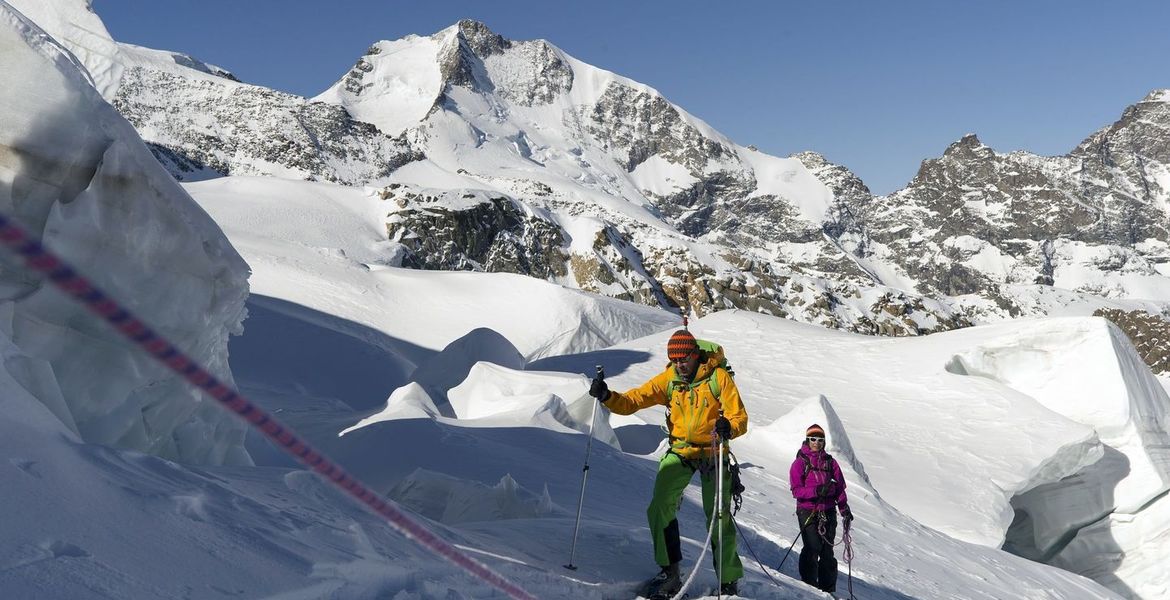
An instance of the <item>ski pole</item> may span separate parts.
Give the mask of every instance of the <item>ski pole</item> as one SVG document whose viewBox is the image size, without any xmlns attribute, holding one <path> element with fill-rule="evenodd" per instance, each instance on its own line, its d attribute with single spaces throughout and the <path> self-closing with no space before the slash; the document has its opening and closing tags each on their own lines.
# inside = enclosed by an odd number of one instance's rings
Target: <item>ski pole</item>
<svg viewBox="0 0 1170 600">
<path fill-rule="evenodd" d="M 715 516 L 718 527 L 718 539 L 716 556 L 717 572 L 717 598 L 721 598 L 722 592 L 722 581 L 724 562 L 724 540 L 722 522 L 724 493 L 723 495 L 724 475 L 723 471 L 724 465 L 724 450 L 726 442 L 720 435 L 717 446 L 717 451 L 716 496 L 717 502 Z M 723 416 L 722 410 L 719 416 Z"/>
<path fill-rule="evenodd" d="M 813 511 L 800 527 L 796 536 L 795 536 L 782 560 L 776 569 L 778 573 L 780 572 L 784 563 L 794 547 L 796 541 L 801 535 L 804 529 L 816 514 Z"/>
<path fill-rule="evenodd" d="M 596 399 L 594 399 L 590 422 L 590 426 L 584 461 L 583 472 L 579 501 L 574 530 L 571 543 L 570 560 L 564 567 L 571 570 L 577 569 L 573 562 L 581 517 L 584 496 L 589 469 L 589 458 L 595 425 L 597 406 L 601 402 Z M 603 367 L 599 365 L 596 368 L 598 379 L 604 379 L 605 376 Z"/>
<path fill-rule="evenodd" d="M 716 504 L 715 517 L 719 528 L 716 549 L 717 598 L 721 597 L 722 591 L 722 580 L 724 564 L 724 534 L 722 524 L 722 518 L 724 511 L 724 468 L 725 464 L 724 457 L 727 441 L 716 430 L 715 437 L 717 442 L 716 447 L 717 456 L 716 461 L 717 468 L 716 475 Z M 719 418 L 723 418 L 724 414 L 721 408 L 718 413 Z"/>
</svg>

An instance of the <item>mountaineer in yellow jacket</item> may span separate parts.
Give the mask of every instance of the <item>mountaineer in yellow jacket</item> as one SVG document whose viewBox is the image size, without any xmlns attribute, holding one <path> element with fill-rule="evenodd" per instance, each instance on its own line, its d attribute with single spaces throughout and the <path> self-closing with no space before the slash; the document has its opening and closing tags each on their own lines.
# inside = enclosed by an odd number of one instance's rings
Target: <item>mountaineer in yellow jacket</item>
<svg viewBox="0 0 1170 600">
<path fill-rule="evenodd" d="M 668 341 L 667 352 L 670 363 L 665 370 L 639 387 L 623 393 L 611 392 L 601 377 L 593 380 L 589 393 L 615 413 L 625 415 L 656 405 L 666 405 L 670 447 L 660 461 L 654 485 L 653 497 L 647 510 L 648 523 L 652 534 L 655 559 L 662 571 L 649 584 L 652 596 L 672 596 L 680 588 L 679 563 L 682 557 L 676 514 L 684 491 L 697 471 L 701 476 L 703 505 L 709 527 L 714 509 L 717 464 L 714 448 L 715 434 L 727 440 L 740 436 L 747 431 L 748 418 L 732 376 L 724 366 L 723 348 L 704 342 L 708 349 L 703 349 L 691 333 L 684 329 L 675 332 Z M 723 506 L 721 523 L 722 537 L 717 530 L 711 537 L 717 573 L 722 562 L 721 594 L 730 596 L 737 592 L 737 581 L 744 573 L 737 551 L 736 532 L 730 516 L 731 480 L 724 461 L 723 489 L 719 495 Z"/>
</svg>

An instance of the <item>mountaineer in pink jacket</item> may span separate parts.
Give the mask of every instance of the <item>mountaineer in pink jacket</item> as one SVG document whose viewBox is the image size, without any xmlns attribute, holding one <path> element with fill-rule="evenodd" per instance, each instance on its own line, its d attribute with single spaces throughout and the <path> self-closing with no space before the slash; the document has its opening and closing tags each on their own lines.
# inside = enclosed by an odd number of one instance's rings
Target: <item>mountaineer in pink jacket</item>
<svg viewBox="0 0 1170 600">
<path fill-rule="evenodd" d="M 825 432 L 819 425 L 813 424 L 806 431 L 806 437 L 790 469 L 790 487 L 797 504 L 797 517 L 800 524 L 803 547 L 800 554 L 799 569 L 801 579 L 808 584 L 830 593 L 835 591 L 837 575 L 837 561 L 832 553 L 837 523 L 836 507 L 847 529 L 854 518 L 848 506 L 845 481 L 837 461 L 825 451 Z"/>
</svg>

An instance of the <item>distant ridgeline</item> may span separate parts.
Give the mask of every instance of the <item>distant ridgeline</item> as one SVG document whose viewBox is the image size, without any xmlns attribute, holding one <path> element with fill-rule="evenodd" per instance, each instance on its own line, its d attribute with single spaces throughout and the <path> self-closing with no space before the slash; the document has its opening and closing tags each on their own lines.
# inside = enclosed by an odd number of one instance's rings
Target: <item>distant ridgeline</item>
<svg viewBox="0 0 1170 600">
<path fill-rule="evenodd" d="M 701 314 L 734 307 L 838 329 L 877 335 L 915 335 L 1023 316 L 1039 316 L 1080 301 L 1170 315 L 1170 281 L 1157 268 L 1170 259 L 1167 207 L 1170 194 L 1170 93 L 1155 90 L 1064 156 L 1044 157 L 1025 152 L 997 153 L 970 134 L 950 146 L 941 157 L 928 159 L 904 189 L 876 197 L 854 173 L 809 151 L 781 159 L 735 143 L 644 85 L 578 62 L 545 41 L 508 41 L 475 21 L 464 21 L 430 36 L 376 43 L 328 90 L 312 100 L 246 84 L 196 60 L 149 61 L 122 47 L 127 66 L 108 96 L 177 179 L 227 175 L 273 175 L 372 187 L 386 205 L 387 264 L 427 269 L 515 272 L 647 305 L 689 306 Z"/>
</svg>

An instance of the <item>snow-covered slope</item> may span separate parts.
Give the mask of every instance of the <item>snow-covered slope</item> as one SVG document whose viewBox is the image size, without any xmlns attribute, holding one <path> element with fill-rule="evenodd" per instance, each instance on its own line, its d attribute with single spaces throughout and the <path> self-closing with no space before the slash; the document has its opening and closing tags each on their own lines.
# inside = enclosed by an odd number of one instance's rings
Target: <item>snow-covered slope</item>
<svg viewBox="0 0 1170 600">
<path fill-rule="evenodd" d="M 0 208 L 66 258 L 190 354 L 230 381 L 226 348 L 228 333 L 240 331 L 248 269 L 219 229 L 155 161 L 131 127 L 93 88 L 77 58 L 7 4 L 0 3 L 0 32 L 4 47 L 0 60 Z M 0 331 L 12 350 L 5 364 L 9 373 L 56 415 L 76 439 L 134 449 L 195 463 L 248 463 L 243 447 L 243 427 L 207 404 L 175 376 L 157 366 L 46 283 L 6 264 L 0 274 L 2 297 Z"/>
</svg>

